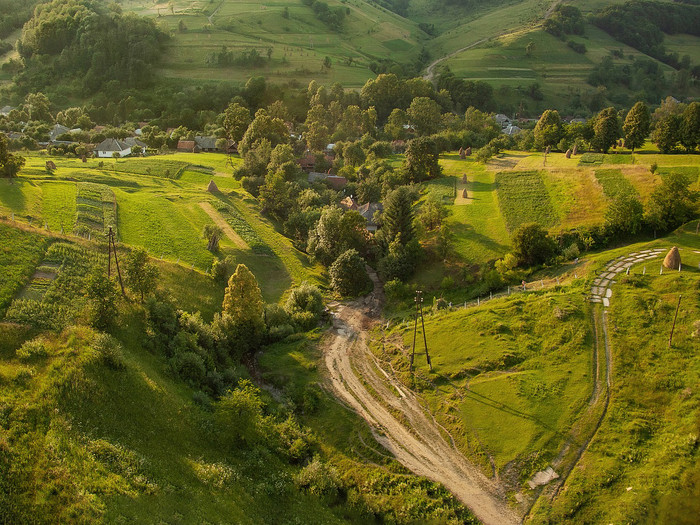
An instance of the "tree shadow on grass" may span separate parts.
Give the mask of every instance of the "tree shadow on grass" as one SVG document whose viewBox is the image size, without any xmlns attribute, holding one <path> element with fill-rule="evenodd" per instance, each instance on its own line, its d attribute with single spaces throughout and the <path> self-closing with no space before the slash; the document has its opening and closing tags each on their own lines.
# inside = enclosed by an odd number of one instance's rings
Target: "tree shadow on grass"
<svg viewBox="0 0 700 525">
<path fill-rule="evenodd" d="M 16 179 L 4 179 L 0 179 L 0 203 L 14 211 L 24 210 L 26 205 L 26 198 L 22 190 L 23 182 Z"/>
<path fill-rule="evenodd" d="M 510 248 L 509 246 L 502 244 L 487 236 L 477 232 L 472 225 L 463 223 L 455 223 L 451 225 L 455 237 L 466 239 L 479 245 L 485 249 L 495 253 L 507 253 Z"/>
</svg>

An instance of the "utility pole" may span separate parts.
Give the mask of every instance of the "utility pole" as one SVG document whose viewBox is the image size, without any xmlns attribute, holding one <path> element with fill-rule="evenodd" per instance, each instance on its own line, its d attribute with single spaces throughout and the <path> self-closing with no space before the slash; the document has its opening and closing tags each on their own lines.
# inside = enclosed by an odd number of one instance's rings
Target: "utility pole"
<svg viewBox="0 0 700 525">
<path fill-rule="evenodd" d="M 125 295 L 125 292 L 120 271 L 118 263 L 117 253 L 115 241 L 115 235 L 111 226 L 109 227 L 108 238 L 108 278 L 111 277 L 111 259 L 112 253 L 114 254 L 115 264 L 117 270 L 118 278 L 121 289 L 123 295 Z"/>
<path fill-rule="evenodd" d="M 427 362 L 430 370 L 432 371 L 432 366 L 429 354 L 424 323 L 424 318 L 422 310 L 423 298 L 423 292 L 418 290 L 415 298 L 416 307 L 414 323 L 414 330 L 413 343 L 410 361 L 410 370 L 413 371 L 413 366 L 415 353 L 417 332 L 417 325 L 418 317 L 420 316 Z"/>
</svg>

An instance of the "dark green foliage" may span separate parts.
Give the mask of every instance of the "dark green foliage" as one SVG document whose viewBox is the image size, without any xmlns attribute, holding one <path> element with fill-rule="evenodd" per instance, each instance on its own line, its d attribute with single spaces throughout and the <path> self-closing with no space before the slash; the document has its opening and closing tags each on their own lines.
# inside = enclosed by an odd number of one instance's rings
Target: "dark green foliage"
<svg viewBox="0 0 700 525">
<path fill-rule="evenodd" d="M 610 89 L 620 86 L 640 95 L 647 103 L 655 103 L 668 92 L 670 84 L 666 78 L 663 67 L 659 62 L 646 58 L 635 57 L 631 64 L 616 65 L 611 56 L 606 56 L 591 71 L 587 79 L 588 83 L 594 86 L 604 86 Z"/>
<path fill-rule="evenodd" d="M 348 250 L 353 249 L 359 252 L 364 251 L 366 240 L 365 220 L 358 212 L 353 210 L 346 212 L 337 207 L 325 207 L 322 212 L 317 224 L 309 234 L 307 250 L 309 254 L 326 266 L 330 266 L 340 255 Z"/>
<path fill-rule="evenodd" d="M 403 244 L 397 239 L 390 243 L 386 254 L 379 262 L 379 270 L 382 276 L 386 280 L 390 280 L 397 279 L 403 281 L 408 280 L 416 270 L 422 254 L 420 245 L 417 239 L 412 240 L 406 244 Z"/>
<path fill-rule="evenodd" d="M 559 4 L 544 22 L 543 27 L 546 31 L 558 37 L 570 34 L 582 35 L 584 32 L 584 19 L 580 11 L 577 7 L 570 5 L 563 5 Z"/>
<path fill-rule="evenodd" d="M 616 143 L 620 136 L 620 132 L 617 113 L 614 107 L 608 107 L 600 112 L 597 116 L 593 126 L 594 136 L 590 144 L 596 149 L 605 153 Z"/>
<path fill-rule="evenodd" d="M 663 153 L 671 153 L 677 150 L 682 136 L 682 130 L 683 120 L 680 114 L 669 114 L 662 117 L 655 125 L 651 138 Z"/>
<path fill-rule="evenodd" d="M 145 296 L 153 292 L 156 288 L 158 276 L 158 270 L 156 266 L 149 261 L 148 253 L 142 248 L 137 248 L 128 254 L 126 258 L 123 262 L 123 267 L 125 275 L 125 283 L 131 290 L 140 295 L 140 299 L 143 304 Z"/>
<path fill-rule="evenodd" d="M 254 445 L 262 440 L 261 427 L 264 403 L 260 398 L 260 391 L 249 380 L 239 382 L 238 388 L 229 391 L 216 405 L 214 413 L 217 433 L 222 444 L 232 448 L 241 445 L 250 446 Z"/>
<path fill-rule="evenodd" d="M 517 257 L 519 266 L 533 266 L 543 264 L 547 264 L 553 260 L 557 253 L 557 246 L 555 242 L 539 224 L 527 224 L 520 227 L 515 233 L 512 240 L 513 246 L 513 253 Z"/>
<path fill-rule="evenodd" d="M 641 147 L 644 143 L 650 131 L 651 116 L 647 105 L 642 102 L 637 102 L 630 110 L 627 114 L 623 126 L 623 130 L 625 138 L 625 147 L 630 148 L 634 151 L 635 148 Z"/>
<path fill-rule="evenodd" d="M 90 273 L 86 283 L 86 289 L 85 294 L 88 300 L 88 311 L 89 323 L 98 330 L 104 330 L 112 326 L 118 315 L 117 304 L 118 294 L 115 282 L 106 276 L 104 269 L 95 267 Z"/>
<path fill-rule="evenodd" d="M 149 84 L 153 77 L 153 67 L 160 58 L 166 37 L 157 27 L 154 20 L 121 14 L 120 10 L 108 10 L 103 4 L 89 0 L 53 0 L 36 11 L 34 17 L 25 25 L 22 37 L 18 43 L 18 50 L 27 67 L 20 73 L 19 84 L 26 90 L 38 90 L 70 77 L 79 82 L 85 91 L 92 93 L 98 90 L 107 82 L 116 81 L 127 87 L 143 87 Z"/>
<path fill-rule="evenodd" d="M 437 90 L 446 89 L 450 94 L 455 106 L 455 110 L 459 112 L 467 110 L 467 108 L 472 107 L 482 110 L 489 110 L 493 104 L 493 88 L 489 83 L 482 81 L 472 81 L 457 77 L 446 67 L 437 78 Z"/>
<path fill-rule="evenodd" d="M 692 102 L 687 106 L 682 115 L 681 130 L 681 136 L 680 141 L 687 151 L 695 151 L 700 145 L 700 102 Z"/>
<path fill-rule="evenodd" d="M 563 132 L 561 118 L 557 110 L 545 110 L 536 125 L 534 130 L 535 140 L 535 145 L 538 149 L 542 149 L 548 146 L 552 147 L 556 146 L 561 139 Z"/>
<path fill-rule="evenodd" d="M 289 314 L 294 322 L 300 325 L 302 329 L 308 330 L 314 327 L 319 321 L 324 309 L 323 298 L 320 290 L 315 286 L 303 282 L 300 286 L 292 289 L 284 307 L 285 311 Z"/>
<path fill-rule="evenodd" d="M 415 198 L 410 188 L 406 186 L 401 186 L 389 194 L 384 201 L 384 210 L 382 216 L 381 238 L 390 243 L 396 240 L 403 245 L 407 244 L 414 239 L 415 234 L 413 225 L 414 215 L 413 205 Z"/>
<path fill-rule="evenodd" d="M 0 177 L 10 178 L 15 177 L 25 163 L 25 158 L 15 154 L 10 153 L 8 150 L 8 141 L 6 136 L 4 133 L 0 133 Z"/>
<path fill-rule="evenodd" d="M 622 192 L 618 194 L 609 204 L 605 214 L 605 229 L 613 235 L 623 236 L 628 234 L 633 235 L 637 234 L 642 228 L 644 217 L 644 212 L 643 205 L 634 194 Z"/>
<path fill-rule="evenodd" d="M 683 174 L 672 172 L 663 177 L 661 185 L 655 189 L 649 200 L 647 212 L 649 223 L 656 229 L 663 231 L 669 231 L 692 219 L 697 213 L 695 204 L 698 199 L 698 193 L 689 189 L 690 182 Z"/>
<path fill-rule="evenodd" d="M 355 297 L 369 292 L 372 288 L 372 282 L 365 267 L 366 263 L 356 250 L 350 249 L 340 255 L 331 266 L 329 270 L 329 274 L 331 278 L 331 285 L 335 292 L 344 297 Z"/>
<path fill-rule="evenodd" d="M 664 33 L 670 34 L 683 33 L 700 36 L 700 7 L 666 2 L 632 0 L 620 5 L 613 5 L 605 8 L 593 18 L 593 23 L 619 40 L 653 57 L 674 65 L 674 59 L 668 56 L 663 45 Z"/>
<path fill-rule="evenodd" d="M 327 3 L 320 0 L 301 0 L 304 4 L 311 7 L 316 17 L 334 31 L 339 31 L 343 28 L 345 17 L 347 13 L 346 8 L 341 6 L 337 7 L 329 7 Z"/>
<path fill-rule="evenodd" d="M 428 137 L 421 137 L 409 141 L 405 153 L 405 159 L 404 168 L 407 178 L 411 182 L 418 182 L 439 177 L 441 174 L 441 169 L 439 165 L 439 152 L 435 139 Z"/>
</svg>

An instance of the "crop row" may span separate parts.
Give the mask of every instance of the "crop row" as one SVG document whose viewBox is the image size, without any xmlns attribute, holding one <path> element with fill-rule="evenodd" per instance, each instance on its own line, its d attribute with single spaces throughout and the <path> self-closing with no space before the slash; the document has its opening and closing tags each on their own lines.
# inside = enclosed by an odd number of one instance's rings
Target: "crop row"
<svg viewBox="0 0 700 525">
<path fill-rule="evenodd" d="M 262 239 L 258 234 L 243 217 L 235 207 L 219 201 L 213 201 L 212 204 L 242 239 L 246 242 L 253 252 L 263 255 L 273 255 L 274 253 L 271 249 Z"/>
<path fill-rule="evenodd" d="M 500 208 L 508 229 L 512 231 L 516 229 L 521 225 L 527 223 L 537 223 L 545 227 L 553 226 L 556 222 L 556 215 L 554 209 L 540 173 L 536 171 L 516 171 L 512 172 L 501 172 L 496 174 L 497 193 Z"/>
<path fill-rule="evenodd" d="M 595 177 L 601 185 L 604 193 L 608 198 L 613 199 L 619 196 L 626 195 L 636 195 L 636 190 L 627 178 L 625 178 L 621 171 L 617 169 L 603 169 L 595 171 Z"/>
</svg>

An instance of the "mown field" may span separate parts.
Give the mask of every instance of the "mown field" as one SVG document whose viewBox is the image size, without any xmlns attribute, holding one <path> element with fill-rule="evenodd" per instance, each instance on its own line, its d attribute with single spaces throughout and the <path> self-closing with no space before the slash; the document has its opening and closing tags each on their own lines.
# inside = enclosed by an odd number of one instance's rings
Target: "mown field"
<svg viewBox="0 0 700 525">
<path fill-rule="evenodd" d="M 174 0 L 168 3 L 155 3 L 144 0 L 124 0 L 123 8 L 143 16 L 153 16 L 172 36 L 162 67 L 163 76 L 183 80 L 244 82 L 251 76 L 264 75 L 269 81 L 281 84 L 291 81 L 307 83 L 313 78 L 325 83 L 341 82 L 345 87 L 359 87 L 374 75 L 368 66 L 373 61 L 390 55 L 399 62 L 412 62 L 420 51 L 420 43 L 426 36 L 414 23 L 371 3 L 358 0 L 347 2 L 332 0 L 325 2 L 332 8 L 341 7 L 347 11 L 342 31 L 335 31 L 316 18 L 311 8 L 296 0 L 282 0 L 271 3 L 195 0 Z M 221 51 L 223 45 L 235 54 L 256 50 L 263 58 L 262 65 L 255 67 L 243 65 L 224 67 L 206 63 L 207 56 Z M 322 70 L 321 65 L 326 56 L 332 58 L 331 70 Z M 184 23 L 186 31 L 179 31 L 180 21 Z M 268 49 L 272 50 L 269 60 L 267 55 Z"/>
<path fill-rule="evenodd" d="M 108 227 L 112 225 L 120 241 L 129 245 L 143 247 L 156 259 L 177 263 L 186 268 L 206 272 L 216 257 L 232 256 L 236 262 L 245 263 L 257 276 L 266 299 L 277 301 L 291 285 L 307 281 L 318 284 L 325 283 L 321 269 L 310 262 L 307 256 L 292 247 L 291 242 L 278 233 L 270 222 L 258 216 L 255 200 L 251 200 L 231 176 L 231 167 L 226 167 L 226 156 L 217 154 L 179 154 L 155 157 L 108 160 L 89 159 L 86 164 L 77 159 L 54 158 L 57 168 L 53 174 L 46 173 L 44 166 L 47 157 L 31 153 L 19 177 L 12 181 L 0 179 L 0 216 L 28 224 L 55 232 L 73 233 L 83 237 L 103 241 Z M 231 225 L 238 235 L 248 240 L 248 247 L 243 249 L 226 236 L 221 239 L 219 254 L 208 252 L 202 233 L 205 224 L 212 224 L 213 220 L 200 205 L 206 201 L 236 210 L 236 219 Z M 210 180 L 215 181 L 220 191 L 214 195 L 205 191 Z"/>
</svg>

